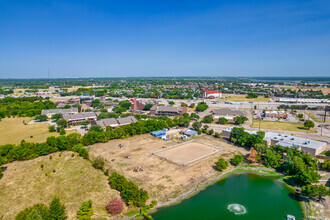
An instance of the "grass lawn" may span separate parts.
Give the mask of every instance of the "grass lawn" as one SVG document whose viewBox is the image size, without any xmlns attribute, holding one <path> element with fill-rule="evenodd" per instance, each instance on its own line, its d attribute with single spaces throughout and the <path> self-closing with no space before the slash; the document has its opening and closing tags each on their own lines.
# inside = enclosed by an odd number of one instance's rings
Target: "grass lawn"
<svg viewBox="0 0 330 220">
<path fill-rule="evenodd" d="M 247 102 L 268 102 L 269 100 L 269 98 L 260 97 L 256 98 L 246 98 L 246 96 L 244 95 L 240 95 L 224 94 L 222 95 L 228 97 L 226 98 L 216 99 L 219 101 L 230 101 Z"/>
<path fill-rule="evenodd" d="M 54 136 L 59 136 L 59 133 L 55 132 L 48 132 L 49 123 L 38 123 L 30 125 L 24 125 L 23 122 L 27 123 L 32 119 L 28 117 L 22 117 L 20 118 L 5 118 L 0 121 L 0 145 L 9 144 L 18 144 L 24 139 L 25 141 L 32 142 L 40 143 L 46 141 L 47 137 Z M 77 132 L 75 130 L 70 130 L 66 133 L 68 134 Z"/>
<path fill-rule="evenodd" d="M 296 131 L 303 132 L 316 133 L 316 131 L 313 127 L 309 130 L 305 129 L 303 125 L 303 123 L 282 122 L 278 121 L 267 121 L 261 120 L 260 123 L 260 128 L 263 129 L 270 129 L 281 130 Z M 253 123 L 252 123 L 251 127 L 255 128 L 259 128 L 259 120 L 255 119 L 253 119 Z"/>
<path fill-rule="evenodd" d="M 76 219 L 76 213 L 79 209 L 82 202 L 90 199 L 93 203 L 94 217 L 102 217 L 107 219 L 110 217 L 106 212 L 105 208 L 110 199 L 115 197 L 119 197 L 119 192 L 111 189 L 108 183 L 107 177 L 99 170 L 94 169 L 90 162 L 79 157 L 78 158 L 76 152 L 72 158 L 72 152 L 53 153 L 50 160 L 50 155 L 41 157 L 28 161 L 14 162 L 8 165 L 3 177 L 0 181 L 0 219 L 14 219 L 18 212 L 37 203 L 49 204 L 55 195 L 59 196 L 62 202 L 66 204 L 68 219 Z M 43 169 L 40 167 L 43 163 Z"/>
</svg>

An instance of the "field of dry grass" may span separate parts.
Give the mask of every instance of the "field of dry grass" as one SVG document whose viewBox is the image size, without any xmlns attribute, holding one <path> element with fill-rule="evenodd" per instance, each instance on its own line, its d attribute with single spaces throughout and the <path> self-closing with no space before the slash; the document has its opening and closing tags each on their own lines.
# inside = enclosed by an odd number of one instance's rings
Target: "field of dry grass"
<svg viewBox="0 0 330 220">
<path fill-rule="evenodd" d="M 23 122 L 27 123 L 32 119 L 28 117 L 22 117 L 20 118 L 5 118 L 0 121 L 0 145 L 9 144 L 20 144 L 23 139 L 28 142 L 33 142 L 40 143 L 46 141 L 47 137 L 53 136 L 57 137 L 60 134 L 56 132 L 48 132 L 49 123 L 38 123 L 29 125 L 25 125 Z M 71 130 L 67 131 L 67 135 L 68 134 L 76 132 L 76 130 Z"/>
<path fill-rule="evenodd" d="M 246 96 L 244 95 L 239 95 L 227 94 L 223 94 L 222 97 L 227 97 L 225 98 L 217 99 L 217 101 L 228 101 L 245 102 L 268 102 L 269 100 L 269 98 L 260 97 L 256 98 L 246 98 Z"/>
<path fill-rule="evenodd" d="M 125 175 L 129 179 L 133 180 L 141 187 L 147 190 L 151 198 L 155 199 L 159 202 L 164 202 L 169 200 L 194 187 L 201 182 L 218 174 L 218 172 L 215 168 L 215 162 L 222 156 L 228 159 L 232 157 L 236 152 L 245 155 L 249 152 L 241 147 L 237 147 L 231 144 L 227 143 L 221 139 L 205 135 L 194 137 L 198 142 L 209 144 L 223 148 L 221 151 L 212 155 L 183 167 L 152 154 L 152 152 L 169 147 L 182 142 L 182 140 L 175 138 L 168 141 L 164 141 L 149 134 L 135 136 L 130 138 L 110 141 L 106 143 L 101 143 L 90 146 L 90 153 L 91 157 L 102 156 L 106 161 L 106 167 Z M 132 170 L 140 166 L 145 170 L 138 172 Z M 121 148 L 117 147 L 120 143 L 124 146 Z"/>
<path fill-rule="evenodd" d="M 309 130 L 305 129 L 303 125 L 303 123 L 283 122 L 277 121 L 269 121 L 261 120 L 260 123 L 260 128 L 263 129 L 285 130 L 292 131 L 304 132 L 315 133 L 317 132 L 314 128 L 312 128 Z M 259 128 L 259 120 L 255 119 L 253 119 L 253 123 L 252 123 L 251 127 L 255 128 Z"/>
<path fill-rule="evenodd" d="M 90 162 L 81 158 L 76 156 L 72 157 L 72 152 L 52 153 L 52 159 L 48 156 L 41 157 L 28 161 L 14 162 L 7 165 L 7 169 L 4 173 L 4 177 L 0 181 L 0 219 L 9 220 L 13 219 L 18 212 L 37 203 L 45 203 L 47 206 L 55 195 L 59 196 L 62 202 L 66 204 L 69 219 L 75 219 L 76 213 L 79 209 L 82 202 L 91 199 L 93 203 L 94 217 L 109 217 L 105 211 L 105 207 L 110 198 L 119 197 L 119 193 L 111 189 L 108 183 L 107 177 L 100 171 L 93 168 Z M 40 168 L 42 163 L 45 168 Z"/>
</svg>

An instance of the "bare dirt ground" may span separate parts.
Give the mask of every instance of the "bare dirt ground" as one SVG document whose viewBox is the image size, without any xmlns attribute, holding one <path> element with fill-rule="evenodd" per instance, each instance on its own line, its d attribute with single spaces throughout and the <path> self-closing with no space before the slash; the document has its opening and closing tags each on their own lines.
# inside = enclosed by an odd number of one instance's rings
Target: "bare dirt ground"
<svg viewBox="0 0 330 220">
<path fill-rule="evenodd" d="M 182 142 L 180 139 L 173 139 L 165 141 L 147 134 L 124 139 L 108 141 L 110 142 L 90 146 L 90 153 L 91 157 L 102 156 L 106 161 L 106 167 L 125 175 L 127 178 L 132 180 L 148 191 L 151 198 L 159 201 L 157 202 L 165 202 L 194 187 L 199 183 L 218 174 L 215 168 L 215 163 L 221 156 L 228 159 L 232 158 L 236 154 L 240 153 L 245 155 L 249 152 L 241 147 L 237 147 L 226 142 L 222 139 L 204 135 L 198 136 L 194 138 L 200 142 L 209 144 L 223 148 L 223 150 L 210 156 L 183 167 L 152 154 L 151 153 L 164 147 L 169 147 Z M 140 166 L 145 170 L 138 172 L 133 172 L 133 169 Z M 117 147 L 120 143 L 124 146 L 121 148 Z M 130 155 L 130 159 L 126 158 Z"/>
<path fill-rule="evenodd" d="M 159 156 L 180 165 L 188 163 L 192 161 L 208 155 L 214 153 L 215 153 L 220 150 L 219 149 L 214 147 L 196 142 L 188 142 L 172 148 L 155 153 L 155 155 Z"/>
</svg>

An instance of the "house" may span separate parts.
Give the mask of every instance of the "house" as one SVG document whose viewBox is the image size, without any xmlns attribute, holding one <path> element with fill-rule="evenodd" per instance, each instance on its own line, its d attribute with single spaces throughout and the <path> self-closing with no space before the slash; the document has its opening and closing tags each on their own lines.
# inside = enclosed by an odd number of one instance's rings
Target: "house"
<svg viewBox="0 0 330 220">
<path fill-rule="evenodd" d="M 223 93 L 217 90 L 203 90 L 202 93 L 202 97 L 205 98 L 215 99 L 216 98 L 221 98 L 222 94 Z"/>
<path fill-rule="evenodd" d="M 182 114 L 187 112 L 187 108 L 185 106 L 183 107 L 162 106 L 158 106 L 154 105 L 150 110 L 150 114 L 154 115 L 165 116 L 171 116 L 182 115 Z"/>
<path fill-rule="evenodd" d="M 216 109 L 212 109 L 211 112 L 213 114 L 213 118 L 217 119 L 218 118 L 223 117 L 229 120 L 233 120 L 234 117 L 240 116 L 244 116 L 246 113 L 244 111 L 237 109 L 222 108 L 218 108 Z"/>
<path fill-rule="evenodd" d="M 99 114 L 99 112 L 82 112 L 84 113 L 72 114 L 66 114 L 61 117 L 68 121 L 68 125 L 75 125 L 80 123 L 84 121 L 90 121 L 92 123 L 96 121 Z"/>
<path fill-rule="evenodd" d="M 63 115 L 66 114 L 78 114 L 78 108 L 72 108 L 68 109 L 54 109 L 42 110 L 41 114 L 44 115 L 45 115 L 49 118 L 50 118 L 55 114 L 59 113 Z"/>
<path fill-rule="evenodd" d="M 158 104 L 159 103 L 155 100 L 137 100 L 135 97 L 133 100 L 133 111 L 136 112 L 139 110 L 143 110 L 145 106 L 145 105 L 150 104 L 154 105 L 153 106 Z"/>
<path fill-rule="evenodd" d="M 111 118 L 103 119 L 95 121 L 95 125 L 96 124 L 100 126 L 104 129 L 108 126 L 112 129 L 116 127 L 117 127 L 129 124 L 134 123 L 138 121 L 134 116 L 127 116 L 129 117 L 119 118 Z"/>
<path fill-rule="evenodd" d="M 184 133 L 186 136 L 194 136 L 198 135 L 198 132 L 194 130 L 189 129 L 189 130 Z"/>
</svg>

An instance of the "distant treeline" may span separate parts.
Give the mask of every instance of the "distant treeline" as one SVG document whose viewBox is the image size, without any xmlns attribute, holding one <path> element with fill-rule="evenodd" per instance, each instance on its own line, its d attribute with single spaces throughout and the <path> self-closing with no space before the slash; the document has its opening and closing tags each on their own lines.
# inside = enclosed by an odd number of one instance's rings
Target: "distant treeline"
<svg viewBox="0 0 330 220">
<path fill-rule="evenodd" d="M 43 109 L 51 109 L 56 108 L 56 104 L 53 102 L 46 100 L 48 101 L 43 101 L 43 98 L 39 97 L 23 97 L 19 98 L 7 97 L 3 98 L 5 99 L 0 99 L 0 119 L 2 118 L 14 116 L 14 117 L 18 116 L 19 117 L 33 117 L 40 114 Z"/>
</svg>

